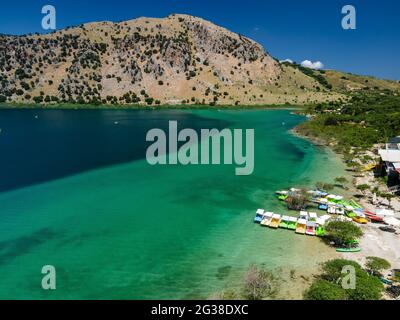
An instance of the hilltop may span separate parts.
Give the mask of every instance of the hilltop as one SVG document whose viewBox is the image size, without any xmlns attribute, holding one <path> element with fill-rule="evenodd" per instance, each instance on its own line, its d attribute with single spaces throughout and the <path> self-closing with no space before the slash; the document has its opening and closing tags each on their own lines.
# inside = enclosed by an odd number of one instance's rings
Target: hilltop
<svg viewBox="0 0 400 320">
<path fill-rule="evenodd" d="M 265 51 L 262 46 L 250 39 L 213 24 L 203 19 L 187 15 L 174 14 L 164 18 L 140 18 L 124 22 L 96 22 L 68 28 L 44 35 L 0 36 L 0 102 L 37 103 L 144 104 L 148 105 L 171 104 L 246 105 L 275 104 L 300 104 L 344 100 L 348 92 L 371 86 L 381 89 L 399 90 L 400 86 L 397 82 L 362 78 L 333 71 L 316 71 L 287 63 L 280 63 Z"/>
</svg>

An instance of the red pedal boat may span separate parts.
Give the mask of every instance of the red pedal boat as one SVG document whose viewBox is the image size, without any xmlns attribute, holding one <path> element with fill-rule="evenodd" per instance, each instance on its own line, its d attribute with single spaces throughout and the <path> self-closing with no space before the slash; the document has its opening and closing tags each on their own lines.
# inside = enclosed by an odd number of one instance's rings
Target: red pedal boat
<svg viewBox="0 0 400 320">
<path fill-rule="evenodd" d="M 366 216 L 370 221 L 371 219 L 371 222 L 383 222 L 383 218 L 374 214 L 374 213 L 367 211 L 364 212 Z"/>
</svg>

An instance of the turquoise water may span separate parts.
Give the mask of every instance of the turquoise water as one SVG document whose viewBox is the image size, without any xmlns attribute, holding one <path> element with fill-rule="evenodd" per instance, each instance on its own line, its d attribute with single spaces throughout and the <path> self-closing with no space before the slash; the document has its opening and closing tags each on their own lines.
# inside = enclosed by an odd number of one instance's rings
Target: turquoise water
<svg viewBox="0 0 400 320">
<path fill-rule="evenodd" d="M 254 111 L 182 111 L 197 119 L 211 119 L 228 123 L 233 128 L 255 128 L 255 170 L 251 176 L 236 176 L 232 165 L 164 166 L 151 166 L 143 159 L 102 167 L 61 178 L 0 193 L 0 298 L 23 299 L 162 299 L 205 298 L 224 287 L 237 285 L 243 273 L 251 263 L 263 264 L 270 269 L 279 267 L 312 268 L 316 265 L 315 251 L 324 247 L 317 239 L 298 236 L 289 231 L 265 229 L 251 222 L 258 207 L 284 213 L 284 207 L 275 199 L 274 190 L 294 186 L 308 186 L 317 181 L 330 181 L 344 171 L 337 158 L 327 151 L 313 147 L 310 143 L 291 135 L 288 130 L 305 119 L 284 110 Z M 41 268 L 45 265 L 54 265 L 57 271 L 57 289 L 53 291 L 41 290 Z M 133 137 L 131 141 L 142 144 L 146 142 Z"/>
</svg>

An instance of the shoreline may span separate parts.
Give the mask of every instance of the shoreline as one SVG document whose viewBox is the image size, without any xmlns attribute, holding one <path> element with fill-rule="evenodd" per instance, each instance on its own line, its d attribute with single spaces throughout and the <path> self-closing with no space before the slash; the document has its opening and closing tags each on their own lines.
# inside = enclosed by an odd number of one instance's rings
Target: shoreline
<svg viewBox="0 0 400 320">
<path fill-rule="evenodd" d="M 360 240 L 361 251 L 356 253 L 340 253 L 340 257 L 344 259 L 350 259 L 358 262 L 364 267 L 368 256 L 373 256 L 383 258 L 391 263 L 391 269 L 400 268 L 400 260 L 399 229 L 395 234 L 386 232 L 379 229 L 380 224 L 370 222 L 366 225 L 360 225 L 364 234 Z M 346 184 L 347 189 L 343 193 L 353 196 L 361 193 L 357 186 L 361 184 L 369 184 L 367 185 L 379 184 L 372 173 L 368 171 L 358 175 L 356 171 L 348 170 L 347 175 L 350 179 Z M 333 148 L 334 143 L 329 143 L 325 140 L 317 136 L 305 135 L 296 127 L 290 131 L 296 136 L 305 139 L 311 142 L 314 146 L 326 148 L 330 149 L 346 165 L 343 155 Z M 380 208 L 388 206 L 391 203 L 385 203 L 383 197 L 377 197 L 377 203 L 373 205 L 372 200 L 373 196 L 372 191 L 368 190 L 363 193 L 363 197 L 357 200 L 363 207 L 370 211 L 375 212 Z M 398 213 L 394 216 L 399 218 L 400 204 L 399 199 L 392 199 L 391 207 Z M 360 158 L 364 153 L 354 155 L 353 159 L 360 162 Z M 367 153 L 373 153 L 367 150 Z"/>
<path fill-rule="evenodd" d="M 163 105 L 129 105 L 125 104 L 101 105 L 103 104 L 97 105 L 85 104 L 81 105 L 77 104 L 50 104 L 46 105 L 40 104 L 34 104 L 0 103 L 0 110 L 139 110 L 143 111 L 148 110 L 154 111 L 155 110 L 243 110 L 300 110 L 304 108 L 304 105 L 282 104 L 275 104 L 267 105 L 269 104 L 253 105 L 195 105 L 191 104 Z"/>
</svg>

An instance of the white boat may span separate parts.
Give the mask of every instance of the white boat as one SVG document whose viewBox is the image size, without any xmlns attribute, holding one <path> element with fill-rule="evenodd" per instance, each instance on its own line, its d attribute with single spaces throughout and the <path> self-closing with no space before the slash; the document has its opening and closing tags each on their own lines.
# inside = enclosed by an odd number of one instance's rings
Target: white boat
<svg viewBox="0 0 400 320">
<path fill-rule="evenodd" d="M 332 218 L 330 215 L 324 215 L 318 218 L 325 220 L 326 221 L 327 221 Z"/>
<path fill-rule="evenodd" d="M 317 217 L 316 224 L 322 226 L 326 224 L 326 220 L 320 217 L 318 219 Z"/>
<path fill-rule="evenodd" d="M 309 216 L 308 212 L 304 211 L 300 211 L 299 218 L 300 219 L 308 220 Z"/>
<path fill-rule="evenodd" d="M 336 214 L 336 205 L 333 205 L 329 204 L 328 207 L 327 212 L 330 214 Z"/>
<path fill-rule="evenodd" d="M 313 212 L 309 212 L 309 219 L 307 220 L 312 221 L 316 221 L 317 217 L 318 219 L 317 213 Z"/>
<path fill-rule="evenodd" d="M 343 207 L 336 207 L 335 213 L 339 215 L 344 215 L 345 211 Z"/>
<path fill-rule="evenodd" d="M 256 212 L 256 217 L 255 215 L 254 222 L 256 223 L 260 223 L 262 220 L 264 216 L 264 210 L 262 209 L 258 209 Z"/>
</svg>

